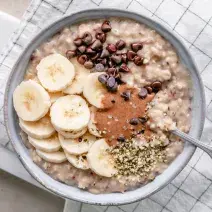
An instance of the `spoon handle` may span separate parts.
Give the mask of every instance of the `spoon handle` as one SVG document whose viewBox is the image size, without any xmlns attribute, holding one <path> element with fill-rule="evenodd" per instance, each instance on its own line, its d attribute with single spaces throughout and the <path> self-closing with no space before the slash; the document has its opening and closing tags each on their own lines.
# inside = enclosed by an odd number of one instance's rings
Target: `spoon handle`
<svg viewBox="0 0 212 212">
<path fill-rule="evenodd" d="M 177 129 L 175 130 L 173 130 L 172 133 L 176 135 L 182 139 L 182 140 L 187 141 L 198 147 L 204 151 L 212 158 L 212 147 L 198 140 L 193 138 L 187 134 Z"/>
</svg>

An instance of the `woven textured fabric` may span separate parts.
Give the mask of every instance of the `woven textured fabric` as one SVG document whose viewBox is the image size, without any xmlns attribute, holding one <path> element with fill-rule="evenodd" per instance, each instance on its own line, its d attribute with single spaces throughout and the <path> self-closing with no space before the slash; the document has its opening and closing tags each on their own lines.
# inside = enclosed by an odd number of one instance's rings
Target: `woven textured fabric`
<svg viewBox="0 0 212 212">
<path fill-rule="evenodd" d="M 0 144 L 8 148 L 12 148 L 5 130 L 3 118 L 3 98 L 6 82 L 11 69 L 25 46 L 30 40 L 42 27 L 58 17 L 77 11 L 84 9 L 102 7 L 112 7 L 135 11 L 150 17 L 162 23 L 179 35 L 194 57 L 201 73 L 205 88 L 207 108 L 207 116 L 201 141 L 211 144 L 212 135 L 212 69 L 212 40 L 212 0 L 82 0 L 33 0 L 25 13 L 18 29 L 12 36 L 10 41 L 3 51 L 0 56 Z M 189 163 L 179 175 L 166 187 L 156 194 L 142 201 L 135 203 L 118 207 L 94 206 L 82 204 L 81 212 L 142 212 L 190 212 L 212 212 L 212 160 L 198 148 Z"/>
</svg>

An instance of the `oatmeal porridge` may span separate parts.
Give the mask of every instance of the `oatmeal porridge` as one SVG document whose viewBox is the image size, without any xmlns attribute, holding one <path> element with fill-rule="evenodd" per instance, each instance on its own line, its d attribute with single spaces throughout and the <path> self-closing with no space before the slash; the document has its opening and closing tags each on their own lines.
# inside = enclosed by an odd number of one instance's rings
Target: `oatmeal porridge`
<svg viewBox="0 0 212 212">
<path fill-rule="evenodd" d="M 33 53 L 27 68 L 24 80 L 14 91 L 13 98 L 14 107 L 19 117 L 19 124 L 22 130 L 21 135 L 26 146 L 30 150 L 33 161 L 54 179 L 69 185 L 74 185 L 93 193 L 125 192 L 146 184 L 164 171 L 183 149 L 183 142 L 178 138 L 170 133 L 171 129 L 177 128 L 184 132 L 188 132 L 190 128 L 191 116 L 191 81 L 188 71 L 181 63 L 172 45 L 155 31 L 142 24 L 129 19 L 111 18 L 107 20 L 94 20 L 77 24 L 63 29 L 36 49 Z"/>
</svg>

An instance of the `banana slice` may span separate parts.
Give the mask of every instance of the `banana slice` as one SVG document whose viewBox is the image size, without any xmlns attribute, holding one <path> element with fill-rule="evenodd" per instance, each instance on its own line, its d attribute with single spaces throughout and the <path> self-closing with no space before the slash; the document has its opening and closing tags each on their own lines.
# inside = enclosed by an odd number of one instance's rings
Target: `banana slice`
<svg viewBox="0 0 212 212">
<path fill-rule="evenodd" d="M 59 98 L 65 95 L 61 92 L 57 92 L 55 93 L 49 93 L 51 104 L 52 104 Z"/>
<path fill-rule="evenodd" d="M 19 124 L 22 130 L 31 137 L 34 138 L 39 139 L 43 139 L 48 138 L 54 134 L 55 132 L 55 130 L 51 123 L 50 118 L 47 114 L 46 116 L 39 120 L 40 121 L 32 122 L 24 121 L 21 119 L 19 119 Z"/>
<path fill-rule="evenodd" d="M 61 163 L 66 161 L 67 159 L 64 152 L 56 151 L 58 152 L 47 152 L 49 153 L 36 149 L 36 151 L 38 155 L 39 156 L 44 160 L 48 162 L 57 163 Z"/>
<path fill-rule="evenodd" d="M 73 58 L 71 61 L 75 68 L 75 72 L 76 74 L 74 79 L 70 86 L 67 87 L 63 92 L 66 94 L 81 94 L 83 90 L 84 83 L 86 79 L 90 72 L 83 66 L 77 62 L 76 58 Z"/>
<path fill-rule="evenodd" d="M 91 147 L 88 152 L 87 157 L 88 162 L 90 167 L 96 174 L 107 177 L 111 177 L 116 173 L 116 169 L 114 168 L 113 161 L 111 157 L 107 152 L 106 150 L 110 147 L 109 146 L 106 142 L 105 139 L 99 139 L 101 140 L 97 140 Z"/>
<path fill-rule="evenodd" d="M 70 154 L 79 155 L 88 152 L 88 151 L 92 144 L 96 141 L 96 137 L 88 133 L 86 133 L 86 134 L 79 138 L 75 139 L 67 139 L 63 137 L 63 136 L 59 134 L 59 137 L 60 143 L 63 149 Z"/>
<path fill-rule="evenodd" d="M 73 79 L 74 79 L 75 74 L 75 70 L 73 65 L 68 59 L 63 56 L 59 54 L 52 54 L 42 59 L 36 68 L 38 70 L 37 75 L 43 87 L 47 89 L 48 91 L 53 92 L 61 91 L 71 84 Z"/>
<path fill-rule="evenodd" d="M 83 128 L 82 130 L 78 131 L 61 131 L 57 129 L 56 129 L 60 135 L 61 134 L 63 137 L 67 138 L 70 138 L 75 139 L 73 138 L 78 138 L 86 133 L 87 129 L 87 127 Z"/>
<path fill-rule="evenodd" d="M 91 73 L 86 79 L 86 80 L 84 83 L 83 94 L 84 96 L 90 104 L 98 108 L 104 108 L 104 103 L 103 105 L 102 101 L 104 97 L 107 92 L 106 88 L 98 81 L 98 76 L 102 74 L 103 73 Z"/>
<path fill-rule="evenodd" d="M 102 137 L 101 133 L 100 132 L 97 128 L 96 123 L 94 118 L 94 114 L 96 109 L 95 107 L 90 107 L 90 111 L 91 115 L 90 116 L 90 120 L 88 124 L 88 131 L 93 135 L 97 137 Z"/>
<path fill-rule="evenodd" d="M 13 104 L 18 116 L 25 121 L 36 121 L 46 115 L 49 109 L 51 104 L 49 95 L 48 94 L 44 88 L 39 84 L 32 80 L 22 82 L 19 86 L 17 86 L 13 94 Z"/>
<path fill-rule="evenodd" d="M 55 152 L 59 150 L 61 146 L 59 140 L 57 133 L 52 136 L 48 138 L 44 139 L 36 139 L 29 136 L 28 137 L 29 142 L 37 149 L 38 149 L 45 152 Z"/>
<path fill-rule="evenodd" d="M 66 152 L 65 153 L 66 156 L 68 161 L 75 167 L 79 169 L 81 169 L 85 170 L 89 169 L 89 165 L 87 161 L 86 155 L 72 155 Z"/>
<path fill-rule="evenodd" d="M 50 111 L 51 121 L 54 126 L 59 130 L 64 131 L 78 131 L 86 127 L 88 124 L 90 117 L 90 112 L 88 106 L 86 102 L 82 97 L 75 95 L 66 95 L 68 96 L 61 97 L 53 104 Z"/>
</svg>

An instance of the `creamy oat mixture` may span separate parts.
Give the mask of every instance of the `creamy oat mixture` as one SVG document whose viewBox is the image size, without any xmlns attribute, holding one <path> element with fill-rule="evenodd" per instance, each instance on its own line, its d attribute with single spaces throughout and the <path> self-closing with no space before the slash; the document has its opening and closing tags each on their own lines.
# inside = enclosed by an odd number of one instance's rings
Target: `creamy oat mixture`
<svg viewBox="0 0 212 212">
<path fill-rule="evenodd" d="M 20 119 L 20 125 L 23 131 L 22 136 L 26 146 L 30 149 L 33 161 L 47 173 L 55 179 L 69 185 L 74 185 L 94 193 L 124 192 L 145 184 L 154 179 L 157 175 L 162 173 L 183 149 L 183 142 L 168 131 L 176 127 L 185 132 L 189 132 L 191 117 L 191 80 L 187 70 L 181 63 L 173 47 L 155 31 L 132 20 L 111 18 L 107 20 L 96 20 L 77 24 L 63 29 L 35 50 L 31 57 L 25 77 L 24 85 L 20 84 L 19 88 L 14 93 L 14 106 Z M 28 115 L 19 108 L 20 103 L 26 111 L 30 111 Z M 19 101 L 23 89 L 25 96 Z M 30 113 L 37 108 L 40 113 Z M 43 103 L 35 105 L 37 99 Z M 30 92 L 25 91 L 30 88 Z"/>
</svg>

